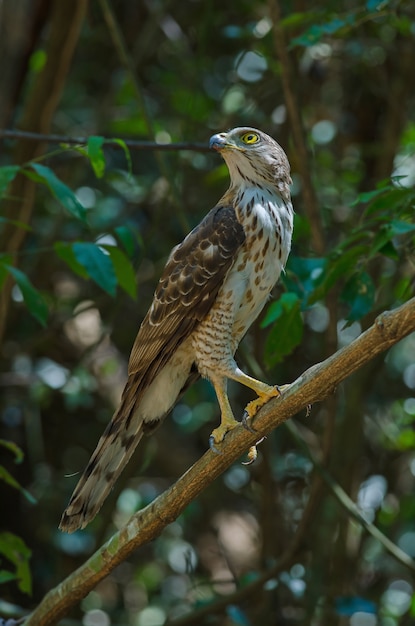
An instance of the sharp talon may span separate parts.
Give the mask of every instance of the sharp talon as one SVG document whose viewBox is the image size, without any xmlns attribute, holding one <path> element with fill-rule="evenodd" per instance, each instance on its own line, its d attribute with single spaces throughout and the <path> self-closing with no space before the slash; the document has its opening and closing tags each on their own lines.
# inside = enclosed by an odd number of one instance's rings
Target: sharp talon
<svg viewBox="0 0 415 626">
<path fill-rule="evenodd" d="M 312 408 L 312 404 L 308 404 L 306 407 L 306 417 L 309 417 L 311 413 Z"/>
<path fill-rule="evenodd" d="M 215 442 L 216 443 L 214 438 L 212 434 L 209 438 L 209 446 L 213 453 L 221 455 L 223 453 L 215 446 Z"/>
<path fill-rule="evenodd" d="M 254 427 L 250 425 L 248 421 L 250 417 L 247 411 L 245 410 L 242 417 L 242 424 L 245 429 L 252 433 L 256 433 L 257 432 L 255 428 Z"/>
</svg>

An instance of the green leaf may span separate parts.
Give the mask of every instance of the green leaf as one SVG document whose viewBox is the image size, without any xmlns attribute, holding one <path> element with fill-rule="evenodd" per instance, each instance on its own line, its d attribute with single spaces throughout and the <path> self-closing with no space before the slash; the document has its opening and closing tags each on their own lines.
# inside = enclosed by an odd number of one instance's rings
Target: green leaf
<svg viewBox="0 0 415 626">
<path fill-rule="evenodd" d="M 351 272 L 355 270 L 356 265 L 356 261 L 359 257 L 364 256 L 367 252 L 366 246 L 356 246 L 335 257 L 329 264 L 325 271 L 316 282 L 317 286 L 309 298 L 309 304 L 312 304 L 324 298 L 327 292 L 341 279 L 348 278 Z"/>
<path fill-rule="evenodd" d="M 389 0 L 367 0 L 366 4 L 366 8 L 368 12 L 371 12 L 378 11 L 383 8 L 388 4 L 389 4 Z"/>
<path fill-rule="evenodd" d="M 355 19 L 354 15 L 350 14 L 344 19 L 335 18 L 329 22 L 328 22 L 322 26 L 323 32 L 327 34 L 333 34 L 335 33 L 344 27 L 354 23 Z"/>
<path fill-rule="evenodd" d="M 376 234 L 370 248 L 370 256 L 373 257 L 377 252 L 381 252 L 386 256 L 396 259 L 399 258 L 391 240 L 395 237 L 413 232 L 415 232 L 415 224 L 401 220 L 392 220 L 382 225 Z"/>
<path fill-rule="evenodd" d="M 0 167 L 0 197 L 2 197 L 7 189 L 8 186 L 12 181 L 20 170 L 20 166 L 14 165 L 4 166 Z"/>
<path fill-rule="evenodd" d="M 358 274 L 354 274 L 350 280 L 346 284 L 341 295 L 341 299 L 348 304 L 350 308 L 350 312 L 347 317 L 347 321 L 351 322 L 359 320 L 372 310 L 375 298 L 375 287 L 371 278 L 365 271 Z"/>
<path fill-rule="evenodd" d="M 303 334 L 303 322 L 300 310 L 300 300 L 297 298 L 288 297 L 280 299 L 281 307 L 275 307 L 273 313 L 275 324 L 269 333 L 266 341 L 264 358 L 268 367 L 271 367 L 282 360 L 286 355 L 290 354 L 297 345 L 301 342 Z M 290 294 L 283 294 L 287 296 Z"/>
<path fill-rule="evenodd" d="M 395 236 L 415 231 L 415 223 L 408 222 L 399 220 L 392 220 L 390 223 L 390 229 L 392 233 L 392 236 Z"/>
<path fill-rule="evenodd" d="M 384 194 L 387 190 L 388 192 L 388 188 L 379 188 L 377 189 L 359 194 L 351 204 L 350 202 L 350 206 L 353 207 L 361 203 L 367 203 L 371 201 L 373 199 L 381 194 Z"/>
<path fill-rule="evenodd" d="M 331 20 L 319 25 L 318 24 L 314 24 L 299 36 L 291 40 L 290 45 L 291 47 L 295 46 L 308 47 L 318 42 L 325 35 L 332 35 L 346 27 L 354 24 L 356 20 L 356 13 L 351 12 L 343 19 L 336 17 Z"/>
<path fill-rule="evenodd" d="M 318 42 L 323 35 L 323 31 L 321 27 L 317 25 L 313 25 L 299 36 L 298 36 L 290 40 L 290 47 L 300 46 L 301 47 L 309 47 L 313 45 Z"/>
<path fill-rule="evenodd" d="M 89 275 L 87 271 L 84 266 L 80 264 L 77 260 L 71 244 L 63 242 L 57 242 L 54 244 L 54 248 L 57 254 L 70 268 L 73 272 L 85 279 L 89 279 Z"/>
<path fill-rule="evenodd" d="M 264 328 L 268 326 L 272 323 L 279 319 L 284 313 L 284 311 L 297 306 L 299 299 L 295 293 L 289 292 L 281 295 L 281 296 L 278 300 L 271 303 L 268 307 L 265 317 L 261 323 L 261 327 Z"/>
<path fill-rule="evenodd" d="M 316 286 L 322 280 L 323 272 L 326 270 L 327 262 L 326 258 L 307 258 L 297 257 L 292 254 L 289 259 L 286 269 L 286 273 L 283 278 L 284 283 L 290 292 L 296 293 L 298 297 L 302 300 L 302 310 L 308 307 L 308 298 L 313 292 Z"/>
<path fill-rule="evenodd" d="M 108 252 L 111 258 L 118 282 L 123 289 L 129 294 L 131 298 L 136 299 L 137 295 L 137 283 L 134 270 L 130 262 L 124 253 L 120 249 L 115 246 L 105 245 L 104 247 Z"/>
<path fill-rule="evenodd" d="M 248 618 L 244 610 L 240 607 L 235 604 L 231 604 L 229 603 L 226 608 L 226 614 L 230 619 L 230 623 L 236 626 L 250 626 L 251 622 Z"/>
<path fill-rule="evenodd" d="M 14 573 L 17 580 L 19 589 L 24 593 L 30 595 L 32 591 L 32 582 L 29 561 L 31 557 L 31 551 L 22 539 L 13 533 L 7 532 L 2 532 L 0 535 L 0 553 L 15 566 L 15 571 Z"/>
<path fill-rule="evenodd" d="M 10 486 L 16 489 L 21 492 L 28 501 L 32 504 L 36 504 L 36 499 L 23 487 L 20 484 L 8 471 L 5 467 L 0 465 L 0 480 L 1 480 Z"/>
<path fill-rule="evenodd" d="M 20 447 L 15 443 L 11 441 L 0 439 L 0 446 L 1 446 L 7 449 L 14 454 L 15 458 L 15 462 L 16 464 L 20 464 L 23 460 L 24 458 L 24 454 Z"/>
<path fill-rule="evenodd" d="M 389 241 L 379 249 L 379 251 L 382 255 L 392 259 L 396 261 L 399 261 L 399 254 L 392 241 Z"/>
<path fill-rule="evenodd" d="M 39 322 L 42 326 L 46 326 L 48 314 L 48 307 L 43 297 L 37 289 L 32 284 L 28 277 L 20 270 L 10 265 L 3 265 L 13 277 L 20 289 L 25 303 L 30 312 Z"/>
<path fill-rule="evenodd" d="M 69 150 L 72 150 L 76 152 L 87 159 L 89 159 L 88 150 L 84 145 L 77 145 L 65 144 L 61 144 Z"/>
<path fill-rule="evenodd" d="M 105 172 L 105 168 L 106 166 L 104 153 L 103 151 L 104 137 L 100 136 L 92 136 L 88 138 L 87 147 L 88 155 L 95 174 L 97 178 L 102 178 Z"/>
<path fill-rule="evenodd" d="M 413 296 L 412 283 L 412 277 L 405 276 L 395 284 L 394 289 L 394 295 L 396 300 L 406 301 L 408 299 Z"/>
<path fill-rule="evenodd" d="M 392 236 L 391 230 L 388 225 L 385 225 L 380 228 L 376 234 L 370 247 L 369 256 L 372 257 L 374 256 L 388 245 L 393 235 Z"/>
<path fill-rule="evenodd" d="M 137 237 L 128 226 L 119 226 L 115 228 L 115 232 L 118 238 L 122 244 L 125 250 L 131 258 L 135 252 L 137 245 L 138 241 Z"/>
<path fill-rule="evenodd" d="M 413 202 L 414 194 L 413 189 L 391 188 L 386 190 L 386 192 L 377 196 L 371 203 L 367 209 L 366 214 L 370 215 L 379 211 L 386 210 L 388 215 L 384 217 L 390 216 L 392 211 L 404 206 Z"/>
<path fill-rule="evenodd" d="M 284 28 L 297 28 L 312 21 L 317 19 L 320 14 L 316 11 L 308 10 L 304 12 L 297 12 L 289 13 L 287 16 L 280 20 L 280 25 Z"/>
<path fill-rule="evenodd" d="M 42 70 L 45 65 L 47 61 L 47 55 L 46 51 L 42 49 L 38 49 L 30 55 L 29 64 L 30 68 L 34 73 L 38 73 Z"/>
<path fill-rule="evenodd" d="M 114 297 L 116 290 L 117 280 L 113 265 L 109 255 L 104 252 L 97 244 L 77 242 L 71 245 L 78 263 L 85 268 L 90 278 L 96 282 L 101 288 Z"/>
<path fill-rule="evenodd" d="M 395 442 L 396 446 L 401 450 L 415 450 L 415 432 L 411 429 L 403 429 L 399 434 Z"/>
<path fill-rule="evenodd" d="M 124 140 L 117 138 L 111 140 L 118 145 L 123 149 L 127 164 L 127 169 L 129 174 L 131 175 L 132 173 L 132 163 L 130 151 Z"/>
<path fill-rule="evenodd" d="M 17 578 L 16 574 L 4 570 L 0 570 L 0 584 L 3 584 L 17 579 Z"/>
<path fill-rule="evenodd" d="M 73 216 L 82 221 L 86 222 L 86 210 L 76 197 L 72 190 L 58 178 L 50 168 L 37 163 L 31 163 L 30 166 L 35 173 L 35 175 L 28 170 L 22 170 L 23 173 L 30 178 L 47 186 L 52 194 Z"/>
</svg>

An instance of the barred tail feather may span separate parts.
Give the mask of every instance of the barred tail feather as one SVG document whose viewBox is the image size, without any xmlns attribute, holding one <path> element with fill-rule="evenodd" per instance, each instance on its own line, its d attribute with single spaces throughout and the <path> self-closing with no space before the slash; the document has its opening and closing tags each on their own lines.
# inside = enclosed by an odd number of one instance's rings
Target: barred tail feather
<svg viewBox="0 0 415 626">
<path fill-rule="evenodd" d="M 62 530 L 70 533 L 83 528 L 96 516 L 118 477 L 131 457 L 135 449 L 149 425 L 145 423 L 139 413 L 132 408 L 129 413 L 125 411 L 125 402 L 114 415 L 100 439 L 96 448 L 74 491 L 67 507 L 63 513 L 59 527 Z"/>
<path fill-rule="evenodd" d="M 185 359 L 179 349 L 177 359 L 166 364 L 151 381 L 144 382 L 140 375 L 131 374 L 122 395 L 121 403 L 100 439 L 94 452 L 74 491 L 69 503 L 62 516 L 59 528 L 64 531 L 71 532 L 84 527 L 95 517 L 118 477 L 128 462 L 144 434 L 151 434 L 164 419 L 178 398 L 199 376 L 198 372 L 190 359 Z"/>
</svg>

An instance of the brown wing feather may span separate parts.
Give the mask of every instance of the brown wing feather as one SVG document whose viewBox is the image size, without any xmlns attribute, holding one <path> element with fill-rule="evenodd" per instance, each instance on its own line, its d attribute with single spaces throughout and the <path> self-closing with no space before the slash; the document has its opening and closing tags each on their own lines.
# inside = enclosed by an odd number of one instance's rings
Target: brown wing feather
<svg viewBox="0 0 415 626">
<path fill-rule="evenodd" d="M 199 322 L 206 316 L 213 304 L 226 275 L 233 261 L 237 250 L 245 240 L 244 229 L 238 221 L 233 207 L 218 206 L 211 210 L 201 223 L 172 251 L 159 282 L 150 310 L 143 321 L 133 346 L 129 363 L 129 375 L 140 374 L 149 383 L 173 353 L 177 346 L 189 336 Z"/>
</svg>

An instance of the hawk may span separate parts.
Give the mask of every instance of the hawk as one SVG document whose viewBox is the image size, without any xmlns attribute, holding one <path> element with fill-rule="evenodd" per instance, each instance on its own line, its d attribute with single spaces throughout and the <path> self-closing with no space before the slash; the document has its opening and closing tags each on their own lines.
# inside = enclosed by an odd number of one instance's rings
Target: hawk
<svg viewBox="0 0 415 626">
<path fill-rule="evenodd" d="M 217 204 L 171 253 L 157 286 L 151 306 L 141 325 L 134 343 L 129 361 L 128 378 L 119 406 L 103 434 L 74 491 L 60 522 L 60 529 L 71 532 L 84 527 L 94 518 L 143 435 L 151 433 L 170 411 L 181 394 L 200 376 L 208 379 L 215 389 L 221 413 L 221 424 L 211 433 L 210 444 L 214 451 L 228 432 L 241 422 L 235 420 L 227 393 L 227 380 L 232 379 L 252 389 L 259 397 L 247 406 L 247 413 L 251 418 L 261 405 L 279 393 L 279 389 L 252 378 L 238 367 L 234 355 L 242 338 L 263 308 L 286 262 L 290 250 L 294 216 L 289 187 L 291 182 L 289 162 L 283 150 L 275 140 L 263 132 L 249 127 L 239 127 L 210 137 L 210 147 L 221 154 L 229 168 L 230 186 Z"/>
</svg>

